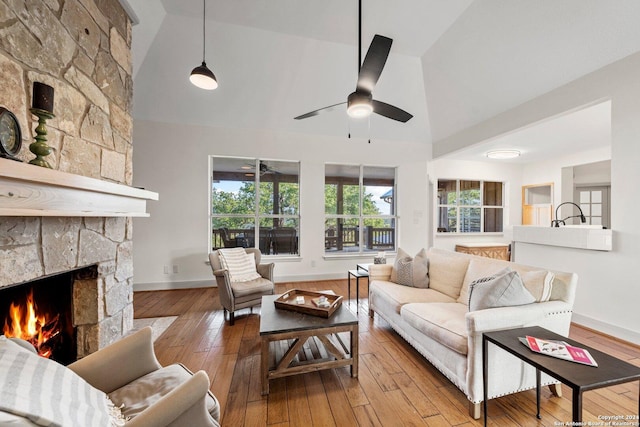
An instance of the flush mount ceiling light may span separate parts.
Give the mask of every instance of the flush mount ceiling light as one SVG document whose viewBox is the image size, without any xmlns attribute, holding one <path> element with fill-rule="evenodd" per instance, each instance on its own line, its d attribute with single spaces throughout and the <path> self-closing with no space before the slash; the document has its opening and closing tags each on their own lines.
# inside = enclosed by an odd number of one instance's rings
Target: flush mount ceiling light
<svg viewBox="0 0 640 427">
<path fill-rule="evenodd" d="M 206 29 L 205 25 L 206 21 L 206 0 L 203 0 L 203 57 L 202 64 L 193 69 L 190 76 L 190 81 L 197 87 L 208 90 L 214 90 L 219 86 L 216 78 L 212 71 L 207 66 L 205 61 L 206 43 Z"/>
<path fill-rule="evenodd" d="M 520 151 L 516 150 L 494 150 L 487 152 L 486 156 L 489 158 L 494 159 L 511 159 L 519 157 L 521 155 Z"/>
</svg>

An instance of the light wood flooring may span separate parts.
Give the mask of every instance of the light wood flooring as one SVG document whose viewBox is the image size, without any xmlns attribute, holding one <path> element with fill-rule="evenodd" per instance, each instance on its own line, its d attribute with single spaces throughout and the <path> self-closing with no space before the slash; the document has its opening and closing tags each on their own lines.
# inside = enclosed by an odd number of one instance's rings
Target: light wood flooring
<svg viewBox="0 0 640 427">
<path fill-rule="evenodd" d="M 210 378 L 212 391 L 221 402 L 222 426 L 445 426 L 482 426 L 482 420 L 473 420 L 468 413 L 468 402 L 463 394 L 376 315 L 374 319 L 368 317 L 366 282 L 361 281 L 359 307 L 359 343 L 360 359 L 358 378 L 350 378 L 348 367 L 271 380 L 269 396 L 260 396 L 260 363 L 259 308 L 241 310 L 237 313 L 234 327 L 225 323 L 216 288 L 146 292 L 135 292 L 134 297 L 135 318 L 167 316 L 180 316 L 155 343 L 156 353 L 162 365 L 180 362 L 192 370 L 205 370 Z M 563 398 L 553 397 L 547 387 L 541 393 L 541 421 L 535 418 L 535 390 L 489 400 L 489 426 L 561 426 L 571 420 L 571 391 L 563 386 Z M 583 421 L 598 426 L 602 415 L 637 415 L 639 386 L 635 382 L 587 392 L 583 399 Z M 570 336 L 574 339 L 640 366 L 640 348 L 572 324 Z M 276 284 L 277 293 L 294 288 L 314 290 L 330 289 L 344 296 L 347 292 L 346 280 Z M 354 299 L 344 301 L 355 311 Z M 356 285 L 352 281 L 352 294 Z"/>
</svg>

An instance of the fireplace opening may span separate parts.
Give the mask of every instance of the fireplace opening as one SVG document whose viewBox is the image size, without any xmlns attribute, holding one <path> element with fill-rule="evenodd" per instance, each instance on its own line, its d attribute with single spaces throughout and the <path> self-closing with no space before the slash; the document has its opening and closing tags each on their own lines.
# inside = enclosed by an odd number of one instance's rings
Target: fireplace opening
<svg viewBox="0 0 640 427">
<path fill-rule="evenodd" d="M 76 330 L 73 324 L 72 303 L 74 272 L 66 272 L 61 274 L 6 288 L 0 289 L 0 332 L 8 337 L 18 337 L 29 341 L 36 349 L 41 356 L 49 358 L 65 365 L 74 362 L 77 358 Z"/>
</svg>

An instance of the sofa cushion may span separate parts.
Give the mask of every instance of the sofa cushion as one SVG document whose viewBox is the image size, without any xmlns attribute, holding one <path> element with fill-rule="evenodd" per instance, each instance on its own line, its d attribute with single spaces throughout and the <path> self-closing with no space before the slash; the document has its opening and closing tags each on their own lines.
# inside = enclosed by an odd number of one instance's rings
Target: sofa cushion
<svg viewBox="0 0 640 427">
<path fill-rule="evenodd" d="M 407 323 L 427 336 L 437 341 L 456 352 L 466 356 L 468 347 L 466 321 L 465 316 L 467 312 L 467 305 L 454 302 L 450 303 L 413 303 L 404 305 L 401 310 L 401 316 Z"/>
<path fill-rule="evenodd" d="M 193 375 L 187 368 L 180 364 L 173 364 L 151 372 L 110 393 L 109 396 L 116 406 L 123 405 L 122 412 L 124 416 L 132 418 L 138 415 L 181 384 L 188 380 Z M 215 419 L 219 419 L 219 404 L 209 393 L 206 397 L 206 404 L 207 410 Z"/>
<path fill-rule="evenodd" d="M 39 425 L 111 426 L 107 396 L 101 391 L 93 387 L 73 371 L 54 361 L 41 357 L 8 339 L 4 336 L 0 336 L 0 406 L 0 410 L 24 417 Z"/>
<path fill-rule="evenodd" d="M 428 253 L 429 261 L 429 274 L 430 280 L 429 287 L 445 294 L 454 299 L 458 298 L 469 263 L 469 257 L 464 255 L 449 251 L 440 250 L 432 248 Z"/>
<path fill-rule="evenodd" d="M 375 306 L 381 304 L 387 305 L 396 312 L 400 313 L 401 307 L 406 304 L 420 302 L 454 302 L 454 299 L 440 292 L 431 289 L 415 288 L 397 284 L 392 282 L 375 280 L 371 282 L 369 288 L 369 294 L 370 302 Z"/>
<path fill-rule="evenodd" d="M 399 248 L 391 274 L 391 281 L 402 285 L 420 288 L 429 288 L 429 282 L 428 267 L 429 263 L 427 256 L 426 250 L 422 249 L 413 259 L 406 252 Z"/>
<path fill-rule="evenodd" d="M 535 299 L 525 287 L 519 274 L 509 268 L 507 268 L 491 276 L 475 280 L 470 284 L 469 311 L 473 311 L 497 307 L 501 307 L 522 305 L 534 303 Z"/>
<path fill-rule="evenodd" d="M 552 285 L 555 275 L 553 272 L 542 270 L 534 270 L 520 273 L 524 285 L 527 289 L 534 297 L 537 302 L 543 302 L 548 301 L 551 295 Z"/>
<path fill-rule="evenodd" d="M 256 268 L 255 254 L 251 253 L 247 254 L 244 248 L 228 248 L 226 249 L 219 249 L 220 262 L 222 267 L 228 270 L 231 283 L 232 282 L 245 282 L 257 279 L 261 277 Z"/>
</svg>

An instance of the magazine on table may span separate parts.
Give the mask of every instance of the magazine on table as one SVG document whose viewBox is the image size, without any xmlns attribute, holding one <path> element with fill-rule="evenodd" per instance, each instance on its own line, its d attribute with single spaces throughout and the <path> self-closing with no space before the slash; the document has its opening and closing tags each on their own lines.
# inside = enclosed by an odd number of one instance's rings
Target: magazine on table
<svg viewBox="0 0 640 427">
<path fill-rule="evenodd" d="M 588 351 L 582 348 L 573 346 L 563 341 L 549 340 L 529 336 L 519 338 L 521 342 L 533 351 L 539 353 L 574 362 L 584 364 L 589 366 L 598 367 L 597 363 Z"/>
</svg>

